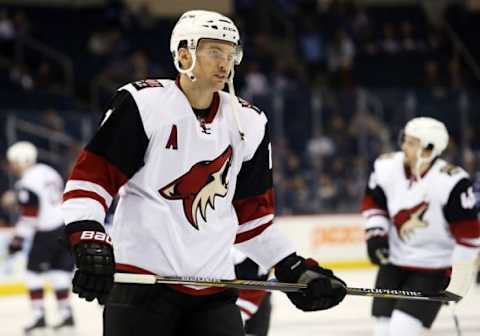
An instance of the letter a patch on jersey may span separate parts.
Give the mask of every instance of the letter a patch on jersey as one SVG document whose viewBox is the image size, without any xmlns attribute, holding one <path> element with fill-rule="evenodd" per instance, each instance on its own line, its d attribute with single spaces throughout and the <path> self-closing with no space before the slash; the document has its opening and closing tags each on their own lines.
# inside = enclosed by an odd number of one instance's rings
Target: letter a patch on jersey
<svg viewBox="0 0 480 336">
<path fill-rule="evenodd" d="M 172 125 L 171 131 L 169 136 L 168 141 L 166 145 L 166 149 L 172 149 L 177 150 L 178 148 L 177 131 L 177 127 L 176 125 Z"/>
</svg>

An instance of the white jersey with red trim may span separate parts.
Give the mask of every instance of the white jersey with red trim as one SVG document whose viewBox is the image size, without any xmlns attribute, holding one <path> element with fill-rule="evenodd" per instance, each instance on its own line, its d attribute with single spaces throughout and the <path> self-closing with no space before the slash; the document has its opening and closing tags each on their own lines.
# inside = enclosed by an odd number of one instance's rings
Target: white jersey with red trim
<svg viewBox="0 0 480 336">
<path fill-rule="evenodd" d="M 34 231 L 48 231 L 57 228 L 63 224 L 63 217 L 61 209 L 62 197 L 64 186 L 63 179 L 55 169 L 45 164 L 35 164 L 24 172 L 21 178 L 15 185 L 20 212 L 20 216 L 16 226 L 16 234 L 25 238 L 32 235 Z"/>
<path fill-rule="evenodd" d="M 367 220 L 367 229 L 379 228 L 388 231 L 390 251 L 390 262 L 399 266 L 422 268 L 427 269 L 446 268 L 452 266 L 452 253 L 456 246 L 464 247 L 473 254 L 480 246 L 480 224 L 471 182 L 467 173 L 462 168 L 452 165 L 441 159 L 436 159 L 430 168 L 418 182 L 410 175 L 404 164 L 404 155 L 402 151 L 381 156 L 374 164 L 374 169 L 370 177 L 362 206 L 363 215 Z"/>
<path fill-rule="evenodd" d="M 106 211 L 117 191 L 120 197 L 113 222 L 112 237 L 118 270 L 177 276 L 197 276 L 234 279 L 234 265 L 230 247 L 234 244 L 258 263 L 268 268 L 295 251 L 288 240 L 271 225 L 274 215 L 270 147 L 265 114 L 242 100 L 238 102 L 240 122 L 245 130 L 245 141 L 241 140 L 232 111 L 232 100 L 226 92 L 215 93 L 210 111 L 204 117 L 197 117 L 178 84 L 170 80 L 144 80 L 124 86 L 118 92 L 97 133 L 81 154 L 66 185 L 63 208 L 68 232 L 82 231 L 93 222 L 103 223 Z"/>
</svg>

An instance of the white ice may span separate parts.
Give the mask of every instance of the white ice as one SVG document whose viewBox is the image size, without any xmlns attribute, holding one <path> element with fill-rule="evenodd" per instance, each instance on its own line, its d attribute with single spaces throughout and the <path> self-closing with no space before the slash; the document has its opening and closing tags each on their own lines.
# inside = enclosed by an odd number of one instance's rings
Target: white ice
<svg viewBox="0 0 480 336">
<path fill-rule="evenodd" d="M 365 297 L 347 297 L 339 306 L 326 311 L 311 313 L 304 313 L 293 307 L 283 293 L 275 293 L 273 302 L 274 306 L 271 330 L 269 336 L 355 336 L 363 336 L 372 335 L 372 321 L 369 315 L 371 302 L 371 298 Z M 0 336 L 22 336 L 22 327 L 29 319 L 29 304 L 26 296 L 0 297 Z M 467 297 L 459 303 L 456 309 L 460 322 L 463 336 L 480 336 L 480 286 L 473 286 Z M 74 297 L 74 311 L 77 323 L 75 336 L 101 336 L 101 308 L 98 304 L 86 302 Z M 370 270 L 341 271 L 335 272 L 347 281 L 348 285 L 352 287 L 373 287 L 374 270 Z M 452 314 L 450 307 L 444 307 L 431 330 L 424 335 L 456 335 Z M 56 321 L 54 302 L 50 294 L 47 298 L 47 322 L 53 325 Z"/>
</svg>

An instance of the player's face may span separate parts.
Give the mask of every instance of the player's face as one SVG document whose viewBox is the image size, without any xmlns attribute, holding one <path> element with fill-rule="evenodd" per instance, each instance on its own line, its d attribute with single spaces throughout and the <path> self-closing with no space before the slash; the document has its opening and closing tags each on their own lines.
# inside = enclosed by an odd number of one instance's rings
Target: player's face
<svg viewBox="0 0 480 336">
<path fill-rule="evenodd" d="M 417 153 L 421 146 L 420 141 L 419 139 L 408 135 L 405 135 L 402 142 L 401 147 L 401 148 L 405 155 L 405 161 L 411 168 L 415 165 L 417 158 Z"/>
<path fill-rule="evenodd" d="M 14 176 L 19 177 L 22 175 L 24 168 L 24 167 L 16 162 L 10 162 L 8 165 L 8 172 Z"/>
<path fill-rule="evenodd" d="M 403 152 L 405 153 L 405 161 L 411 168 L 415 167 L 417 161 L 417 157 L 419 149 L 421 149 L 421 158 L 430 158 L 432 153 L 431 149 L 422 149 L 420 140 L 418 138 L 406 135 L 405 135 L 403 139 L 401 147 Z"/>
<path fill-rule="evenodd" d="M 233 66 L 233 62 L 235 57 L 235 47 L 232 43 L 205 39 L 200 41 L 197 51 L 197 62 L 193 72 L 199 82 L 216 91 L 223 89 Z"/>
</svg>

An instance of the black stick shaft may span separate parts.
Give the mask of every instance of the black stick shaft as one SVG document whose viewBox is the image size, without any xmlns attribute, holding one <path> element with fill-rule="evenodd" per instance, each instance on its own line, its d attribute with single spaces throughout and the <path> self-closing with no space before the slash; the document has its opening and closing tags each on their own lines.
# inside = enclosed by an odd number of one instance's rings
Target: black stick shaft
<svg viewBox="0 0 480 336">
<path fill-rule="evenodd" d="M 270 290 L 277 290 L 285 292 L 298 292 L 306 289 L 308 285 L 300 283 L 288 283 L 273 281 L 235 280 L 226 280 L 205 278 L 187 277 L 165 277 L 161 276 L 121 273 L 115 274 L 115 282 L 120 283 L 135 283 L 154 284 L 156 283 L 195 286 L 222 287 L 241 289 Z M 450 301 L 458 302 L 462 297 L 449 292 L 443 292 L 436 295 L 428 295 L 418 291 L 401 290 L 358 288 L 347 287 L 347 295 L 366 296 L 381 298 L 392 299 L 425 300 L 429 301 L 452 302 Z"/>
</svg>

